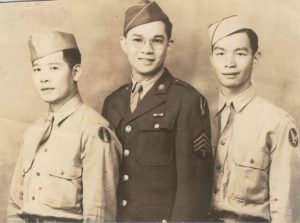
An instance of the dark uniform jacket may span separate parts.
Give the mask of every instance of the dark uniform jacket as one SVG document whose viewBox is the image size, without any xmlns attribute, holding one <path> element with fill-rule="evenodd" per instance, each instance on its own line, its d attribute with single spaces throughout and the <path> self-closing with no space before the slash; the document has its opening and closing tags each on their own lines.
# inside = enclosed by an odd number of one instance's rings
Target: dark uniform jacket
<svg viewBox="0 0 300 223">
<path fill-rule="evenodd" d="M 125 85 L 114 92 L 105 99 L 103 110 L 103 115 L 113 126 L 123 146 L 123 158 L 120 170 L 120 182 L 118 188 L 118 202 L 117 221 L 161 221 L 165 220 L 178 221 L 199 221 L 205 218 L 209 205 L 211 195 L 212 173 L 212 158 L 210 142 L 210 127 L 208 106 L 205 98 L 187 83 L 173 78 L 166 68 L 164 73 L 139 103 L 133 114 L 130 110 L 130 96 L 132 83 Z"/>
</svg>

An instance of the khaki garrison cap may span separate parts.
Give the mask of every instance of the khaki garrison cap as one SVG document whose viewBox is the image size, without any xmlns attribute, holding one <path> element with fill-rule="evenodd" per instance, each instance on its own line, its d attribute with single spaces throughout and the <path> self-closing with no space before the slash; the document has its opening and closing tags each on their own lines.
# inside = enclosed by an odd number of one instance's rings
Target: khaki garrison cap
<svg viewBox="0 0 300 223">
<path fill-rule="evenodd" d="M 130 30 L 137 26 L 156 21 L 162 21 L 168 23 L 172 26 L 172 25 L 168 17 L 162 10 L 155 1 L 151 1 L 145 0 L 144 1 L 140 1 L 140 3 L 130 6 L 127 10 L 125 14 L 124 29 L 123 31 L 124 35 Z"/>
<path fill-rule="evenodd" d="M 29 41 L 28 42 L 31 55 L 31 61 L 38 59 L 56 52 L 61 51 L 67 49 L 78 49 L 77 43 L 75 38 L 73 34 L 66 33 L 57 31 L 54 32 L 36 33 L 30 35 Z"/>
<path fill-rule="evenodd" d="M 217 42 L 223 38 L 237 31 L 244 29 L 249 29 L 253 30 L 251 26 L 244 21 L 243 21 L 236 15 L 232 15 L 234 16 L 227 17 L 220 20 L 214 23 L 209 26 L 208 31 L 211 46 L 212 48 L 215 44 Z"/>
</svg>

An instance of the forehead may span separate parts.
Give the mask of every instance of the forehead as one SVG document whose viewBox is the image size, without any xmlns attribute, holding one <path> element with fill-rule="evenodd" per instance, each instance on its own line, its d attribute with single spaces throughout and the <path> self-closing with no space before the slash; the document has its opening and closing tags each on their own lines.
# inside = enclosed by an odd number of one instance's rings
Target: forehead
<svg viewBox="0 0 300 223">
<path fill-rule="evenodd" d="M 248 35 L 244 32 L 240 32 L 242 33 L 237 33 L 227 36 L 220 40 L 214 45 L 214 49 L 219 48 L 230 51 L 231 50 L 239 49 L 244 48 L 249 50 L 250 52 L 251 48 L 250 41 Z"/>
<path fill-rule="evenodd" d="M 167 36 L 166 32 L 165 25 L 162 21 L 157 21 L 149 23 L 148 23 L 135 27 L 132 29 L 128 31 L 127 36 L 138 35 L 144 36 L 147 37 L 151 37 L 160 35 L 161 36 Z"/>
<path fill-rule="evenodd" d="M 38 59 L 33 62 L 33 65 L 39 65 L 53 63 L 63 63 L 65 62 L 63 58 L 63 53 L 62 51 L 58 51 L 58 52 L 53 53 Z"/>
</svg>

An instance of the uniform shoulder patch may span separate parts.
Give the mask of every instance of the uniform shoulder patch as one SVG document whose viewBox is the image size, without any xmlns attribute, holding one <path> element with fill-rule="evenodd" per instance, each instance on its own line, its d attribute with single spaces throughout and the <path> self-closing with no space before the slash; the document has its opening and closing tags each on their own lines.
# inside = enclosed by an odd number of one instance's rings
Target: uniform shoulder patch
<svg viewBox="0 0 300 223">
<path fill-rule="evenodd" d="M 296 129 L 295 128 L 291 128 L 289 131 L 288 138 L 289 142 L 293 147 L 297 147 L 298 145 L 298 134 Z"/>
<path fill-rule="evenodd" d="M 111 140 L 111 136 L 109 132 L 105 127 L 102 126 L 98 128 L 98 136 L 102 141 L 106 143 L 110 143 Z"/>
<path fill-rule="evenodd" d="M 204 131 L 202 134 L 195 139 L 193 141 L 193 151 L 195 154 L 197 156 L 202 159 L 206 159 L 211 157 L 212 155 L 212 151 L 210 141 L 206 133 Z"/>
</svg>

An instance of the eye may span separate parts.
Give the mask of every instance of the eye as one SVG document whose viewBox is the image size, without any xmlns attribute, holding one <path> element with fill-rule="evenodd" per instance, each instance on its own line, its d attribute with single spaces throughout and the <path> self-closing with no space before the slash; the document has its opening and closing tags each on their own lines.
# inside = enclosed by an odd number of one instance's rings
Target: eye
<svg viewBox="0 0 300 223">
<path fill-rule="evenodd" d="M 225 54 L 222 52 L 215 52 L 216 57 L 217 56 L 221 56 Z"/>
<path fill-rule="evenodd" d="M 35 66 L 32 70 L 34 71 L 32 72 L 40 72 L 42 70 L 40 68 L 36 67 Z"/>
<path fill-rule="evenodd" d="M 164 41 L 161 39 L 154 39 L 150 42 L 157 44 L 163 44 Z"/>
<path fill-rule="evenodd" d="M 132 41 L 138 43 L 143 42 L 143 39 L 141 38 L 135 38 L 133 39 L 132 40 Z"/>
<path fill-rule="evenodd" d="M 236 55 L 241 56 L 247 56 L 248 54 L 244 52 L 239 52 L 237 53 L 236 54 Z"/>
<path fill-rule="evenodd" d="M 60 68 L 57 66 L 51 66 L 49 69 L 53 71 L 58 70 Z"/>
</svg>

